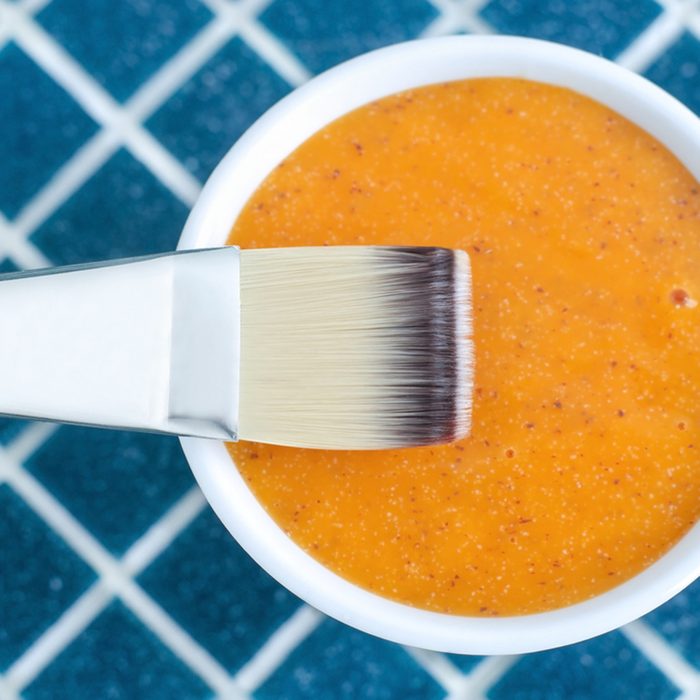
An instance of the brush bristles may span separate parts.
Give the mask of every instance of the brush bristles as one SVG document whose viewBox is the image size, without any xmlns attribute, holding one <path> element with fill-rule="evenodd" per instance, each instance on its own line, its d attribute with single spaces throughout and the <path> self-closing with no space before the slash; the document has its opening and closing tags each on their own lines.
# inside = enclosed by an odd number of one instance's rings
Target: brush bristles
<svg viewBox="0 0 700 700">
<path fill-rule="evenodd" d="M 456 440 L 469 432 L 473 368 L 469 259 L 464 252 L 438 248 L 361 247 L 328 247 L 249 250 L 241 251 L 241 375 L 239 434 L 241 439 L 304 447 L 336 449 L 378 449 L 436 444 Z"/>
</svg>

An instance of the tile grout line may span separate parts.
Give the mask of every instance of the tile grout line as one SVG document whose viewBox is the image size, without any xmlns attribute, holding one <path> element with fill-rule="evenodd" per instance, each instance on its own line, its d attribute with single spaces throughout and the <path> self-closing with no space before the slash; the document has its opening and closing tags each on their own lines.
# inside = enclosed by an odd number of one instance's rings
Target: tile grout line
<svg viewBox="0 0 700 700">
<path fill-rule="evenodd" d="M 700 673 L 655 630 L 645 622 L 638 620 L 623 626 L 620 631 L 675 685 L 682 691 L 697 694 L 700 690 Z"/>
<path fill-rule="evenodd" d="M 231 676 L 221 664 L 185 630 L 154 600 L 132 580 L 127 578 L 125 583 L 114 589 L 115 595 L 121 599 L 151 632 L 192 671 L 211 688 L 218 693 L 235 694 L 236 688 Z M 243 694 L 237 694 L 243 699 Z"/>
<path fill-rule="evenodd" d="M 2 674 L 0 674 L 0 699 L 5 700 L 20 700 L 20 697 L 11 687 L 5 680 Z"/>
<path fill-rule="evenodd" d="M 123 556 L 120 562 L 129 577 L 134 577 L 139 574 L 162 553 L 166 550 L 176 537 L 186 529 L 207 507 L 207 502 L 198 486 L 194 485 L 182 496 L 134 542 Z"/>
<path fill-rule="evenodd" d="M 450 700 L 476 700 L 476 698 L 485 698 L 488 692 L 520 659 L 520 655 L 488 656 L 476 666 L 465 678 L 465 683 L 459 694 L 454 697 L 450 696 Z"/>
<path fill-rule="evenodd" d="M 692 12 L 689 17 L 687 23 L 687 27 L 691 34 L 700 42 L 700 7 L 696 7 Z"/>
<path fill-rule="evenodd" d="M 5 447 L 3 451 L 9 458 L 15 462 L 23 462 L 27 459 L 37 450 L 58 430 L 59 426 L 57 423 L 43 422 L 33 422 L 28 426 L 13 440 Z"/>
<path fill-rule="evenodd" d="M 19 214 L 15 222 L 4 227 L 14 238 L 20 236 L 27 240 L 31 233 L 49 217 L 100 168 L 123 143 L 122 135 L 119 130 L 97 119 L 102 128 L 79 148 L 54 174 L 50 181 L 35 195 Z M 189 42 L 146 81 L 122 108 L 115 103 L 102 109 L 122 110 L 136 120 L 147 118 L 218 51 L 225 41 L 236 33 L 237 28 L 215 19 L 206 26 Z M 50 264 L 29 240 L 31 253 L 17 242 L 14 246 L 4 246 L 11 256 L 23 267 L 36 267 Z M 190 204 L 199 191 L 198 181 L 189 191 L 185 198 Z M 141 143 L 140 150 L 142 157 L 149 158 Z M 160 173 L 154 173 L 159 181 L 163 182 L 162 169 Z M 12 19 L 16 25 L 18 13 L 16 9 Z M 170 186 L 167 173 L 163 184 Z"/>
<path fill-rule="evenodd" d="M 493 27 L 480 16 L 480 11 L 488 4 L 489 0 L 462 0 L 462 5 L 465 16 L 464 28 L 472 33 L 481 34 L 492 34 L 496 32 Z"/>
<path fill-rule="evenodd" d="M 487 4 L 488 0 L 426 0 L 440 13 L 420 34 L 421 38 L 449 35 L 458 31 L 464 30 L 472 34 L 493 34 L 494 30 L 479 14 L 480 10 Z"/>
<path fill-rule="evenodd" d="M 268 64 L 277 74 L 293 87 L 297 87 L 310 79 L 313 75 L 292 52 L 287 49 L 282 43 L 257 20 L 249 19 L 243 23 L 240 29 L 240 34 L 248 46 L 256 52 L 264 62 Z"/>
<path fill-rule="evenodd" d="M 415 647 L 403 646 L 404 651 L 444 689 L 448 694 L 449 698 L 459 693 L 464 686 L 466 681 L 466 676 L 451 663 L 444 654 Z"/>
<path fill-rule="evenodd" d="M 29 241 L 23 238 L 9 221 L 0 213 L 0 260 L 4 257 L 9 257 L 18 267 L 27 268 L 33 268 L 49 266 L 50 262 L 40 250 Z"/>
<path fill-rule="evenodd" d="M 293 650 L 317 628 L 324 618 L 322 613 L 308 605 L 303 604 L 288 619 L 277 628 L 267 640 L 261 645 L 253 656 L 235 675 L 234 681 L 239 688 L 245 692 L 251 693 L 261 686 L 283 663 Z"/>
<path fill-rule="evenodd" d="M 134 120 L 143 121 L 148 118 L 186 83 L 212 57 L 236 34 L 238 27 L 227 19 L 217 16 L 204 27 L 185 45 L 146 80 L 132 95 L 123 106 L 123 110 Z"/>
<path fill-rule="evenodd" d="M 50 179 L 21 210 L 11 225 L 17 235 L 30 243 L 29 237 L 100 169 L 118 149 L 120 145 L 118 134 L 114 130 L 100 129 L 86 141 L 58 168 Z"/>
<path fill-rule="evenodd" d="M 671 5 L 660 3 L 663 9 L 660 15 L 629 44 L 615 59 L 617 63 L 635 72 L 642 73 L 654 63 L 680 36 L 684 28 L 683 13 Z"/>
<path fill-rule="evenodd" d="M 44 188 L 39 191 L 21 211 L 13 224 L 22 236 L 27 237 L 50 216 L 100 168 L 124 142 L 119 129 L 103 124 L 101 130 L 88 139 L 64 164 Z M 235 29 L 213 21 L 179 52 L 167 62 L 136 91 L 123 107 L 118 107 L 135 120 L 146 119 L 154 112 L 221 47 L 224 42 L 235 33 Z"/>
<path fill-rule="evenodd" d="M 665 26 L 665 33 L 661 33 L 667 40 L 666 44 L 659 49 L 657 47 L 657 55 L 650 58 L 653 48 L 651 46 L 651 39 L 647 39 L 647 43 L 645 45 L 640 41 L 646 32 L 639 36 L 631 46 L 618 57 L 619 62 L 630 67 L 636 67 L 637 70 L 642 70 L 648 66 L 659 55 L 678 37 L 683 30 L 684 26 L 682 22 L 680 24 L 680 30 L 675 34 L 671 33 L 670 24 Z M 241 30 L 241 34 L 248 44 L 269 64 L 273 64 L 273 61 L 270 60 L 269 56 L 275 54 L 279 47 L 273 44 L 271 50 L 269 42 L 266 48 L 265 45 L 270 38 L 274 43 L 279 45 L 277 38 L 270 34 L 267 29 L 262 26 L 257 20 L 249 20 L 249 23 L 245 23 L 241 26 L 245 28 L 245 32 Z M 496 664 L 490 664 L 486 670 L 479 675 L 477 672 L 483 666 L 488 663 L 491 659 L 487 659 L 478 666 L 476 670 L 467 676 L 463 676 L 457 672 L 463 679 L 470 679 L 477 673 L 477 680 L 483 684 L 476 683 L 473 687 L 470 685 L 470 689 L 480 688 L 484 687 L 483 682 L 479 680 L 483 677 L 487 678 L 489 685 L 495 683 L 501 675 L 507 671 L 510 666 L 515 661 L 511 660 L 506 666 L 504 663 Z M 299 70 L 300 64 L 296 65 L 293 63 L 288 63 L 285 67 L 281 68 L 277 65 L 272 66 L 280 75 L 293 85 L 302 82 L 308 78 L 309 76 L 308 72 L 304 73 Z M 136 150 L 141 152 L 142 156 L 145 158 L 149 158 L 153 157 L 162 159 L 164 155 L 167 159 L 167 152 L 164 154 L 157 149 L 153 150 L 153 146 L 147 142 L 137 144 Z M 32 0 L 25 0 L 21 7 L 30 12 L 32 7 L 38 7 L 39 9 L 50 0 L 35 0 L 33 3 Z M 222 33 L 219 37 L 222 46 L 227 37 L 235 35 L 235 29 L 229 34 Z M 281 65 L 283 65 L 286 59 L 283 54 L 282 54 L 275 57 L 274 61 Z M 195 501 L 194 495 L 190 491 L 183 499 L 191 498 L 192 502 L 187 505 L 192 508 Z M 694 23 L 697 19 L 697 25 L 694 26 L 694 31 L 700 30 L 700 18 L 693 18 Z M 205 56 L 201 63 L 202 66 L 210 56 L 214 54 L 218 47 L 207 56 Z M 190 49 L 190 45 L 196 42 L 197 36 L 184 47 Z M 57 198 L 58 202 L 54 210 L 58 208 L 64 200 Z M 257 655 L 243 668 L 246 669 L 256 659 Z M 140 543 L 146 536 L 146 534 L 135 543 L 134 547 Z M 648 654 L 646 648 L 643 648 L 644 654 L 653 659 L 652 655 Z M 258 654 L 268 646 L 264 645 L 258 650 Z M 93 171 L 87 173 L 86 180 L 95 172 Z M 628 634 L 634 643 L 641 647 L 640 644 Z M 442 13 L 435 21 L 436 22 L 444 17 Z M 459 24 L 455 28 L 459 28 L 459 25 L 464 26 L 463 22 L 458 20 Z M 630 49 L 639 43 L 639 46 L 633 51 Z M 166 95 L 163 99 L 164 102 L 169 97 L 166 90 Z M 153 172 L 159 180 L 161 179 L 157 172 Z M 175 85 L 172 92 L 176 91 L 179 85 Z M 157 99 L 156 104 L 153 108 L 153 111 L 158 108 Z M 503 657 L 491 657 L 500 661 Z M 644 625 L 644 623 L 631 623 L 634 625 Z M 190 74 L 191 75 L 198 69 L 195 67 Z M 97 582 L 100 584 L 105 584 L 101 579 Z M 451 666 L 450 662 L 443 658 L 445 662 Z M 283 623 L 282 627 L 284 627 L 289 621 Z M 253 37 L 252 41 L 248 39 L 251 35 Z M 632 634 L 639 634 L 638 633 L 633 630 Z M 649 31 L 654 23 L 646 30 Z M 186 76 L 183 81 L 188 79 L 189 76 Z M 76 190 L 82 183 L 82 182 L 77 185 Z M 165 543 L 164 548 L 168 546 L 168 543 Z M 426 667 L 425 662 L 420 664 Z M 142 91 L 139 90 L 134 97 Z M 259 32 L 258 29 L 262 29 L 262 33 Z M 647 61 L 646 66 L 644 63 L 645 59 Z M 661 3 L 664 5 L 668 5 L 668 3 Z M 106 160 L 109 156 L 108 154 L 104 160 Z M 176 53 L 176 56 L 171 61 L 178 57 Z M 244 36 L 246 32 L 249 36 Z M 302 71 L 307 70 L 302 67 Z M 135 111 L 139 111 L 137 106 Z M 435 676 L 435 674 L 431 672 L 431 675 Z M 246 675 L 243 675 L 243 679 L 245 679 Z M 265 47 L 261 50 L 260 46 Z M 154 98 L 150 97 L 149 99 L 153 100 Z M 671 39 L 667 39 L 670 35 Z M 164 67 L 168 67 L 166 63 Z M 146 104 L 148 104 L 148 100 L 146 100 Z M 666 643 L 662 641 L 662 645 Z M 255 44 L 257 40 L 258 45 Z M 101 131 L 97 133 L 100 135 Z M 167 515 L 162 518 L 165 519 Z M 146 546 L 144 550 L 148 549 Z M 277 634 L 278 633 L 274 633 L 273 636 Z M 283 47 L 285 52 L 286 48 Z M 671 651 L 674 655 L 675 652 Z M 38 11 L 36 8 L 34 11 Z M 206 31 L 206 28 L 202 31 Z M 454 29 L 450 30 L 454 32 Z M 633 64 L 630 66 L 627 64 Z M 144 110 L 148 112 L 148 109 Z M 172 186 L 178 186 L 177 184 Z M 70 194 L 66 195 L 70 197 Z M 28 244 L 33 246 L 34 246 L 30 243 Z M 666 672 L 665 668 L 663 672 Z M 48 217 L 51 212 L 49 212 Z M 294 617 L 296 614 L 291 617 Z M 294 647 L 290 647 L 290 649 Z M 671 675 L 667 673 L 667 675 Z"/>
<path fill-rule="evenodd" d="M 99 578 L 69 606 L 13 663 L 7 671 L 6 679 L 9 686 L 16 692 L 28 686 L 41 672 L 47 666 L 107 607 L 113 596 L 107 585 Z"/>
<path fill-rule="evenodd" d="M 53 1 L 51 0 L 21 0 L 16 4 L 25 12 L 30 13 L 34 15 L 40 12 L 48 5 Z"/>
<path fill-rule="evenodd" d="M 0 49 L 2 49 L 7 42 L 11 40 L 12 36 L 13 19 L 14 15 L 12 12 L 3 14 L 3 9 L 5 2 L 0 3 Z M 45 7 L 53 0 L 19 0 L 16 4 L 16 8 L 27 14 L 34 15 L 41 11 Z"/>
</svg>

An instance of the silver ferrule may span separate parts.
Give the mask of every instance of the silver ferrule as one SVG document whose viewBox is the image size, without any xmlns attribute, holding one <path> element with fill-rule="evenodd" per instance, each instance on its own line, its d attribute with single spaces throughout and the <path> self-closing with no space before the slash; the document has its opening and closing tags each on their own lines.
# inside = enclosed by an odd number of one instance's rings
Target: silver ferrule
<svg viewBox="0 0 700 700">
<path fill-rule="evenodd" d="M 89 265 L 67 267 L 0 276 L 0 413 L 29 418 L 231 440 L 237 439 L 240 342 L 240 273 L 238 248 L 228 247 L 181 252 Z"/>
</svg>

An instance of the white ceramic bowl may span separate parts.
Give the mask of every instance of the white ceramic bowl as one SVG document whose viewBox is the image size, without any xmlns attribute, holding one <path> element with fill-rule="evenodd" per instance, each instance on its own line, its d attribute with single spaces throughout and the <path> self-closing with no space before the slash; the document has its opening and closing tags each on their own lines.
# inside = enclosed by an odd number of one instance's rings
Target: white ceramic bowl
<svg viewBox="0 0 700 700">
<path fill-rule="evenodd" d="M 449 37 L 406 43 L 369 53 L 324 73 L 289 95 L 260 118 L 226 155 L 208 181 L 187 222 L 179 245 L 180 249 L 223 245 L 236 217 L 251 194 L 276 164 L 323 126 L 347 112 L 370 101 L 409 88 L 458 79 L 493 76 L 521 77 L 571 88 L 601 102 L 638 124 L 669 148 L 700 179 L 700 121 L 680 103 L 644 79 L 599 57 L 555 44 L 512 37 Z M 700 576 L 700 525 L 695 527 L 658 562 L 627 582 L 588 601 L 551 612 L 518 617 L 482 618 L 433 613 L 387 600 L 346 581 L 317 562 L 287 537 L 259 504 L 235 468 L 222 443 L 183 438 L 183 449 L 203 492 L 228 530 L 265 570 L 296 595 L 327 614 L 357 628 L 386 639 L 428 649 L 469 654 L 498 654 L 530 652 L 572 643 L 609 631 L 651 611 Z"/>
</svg>

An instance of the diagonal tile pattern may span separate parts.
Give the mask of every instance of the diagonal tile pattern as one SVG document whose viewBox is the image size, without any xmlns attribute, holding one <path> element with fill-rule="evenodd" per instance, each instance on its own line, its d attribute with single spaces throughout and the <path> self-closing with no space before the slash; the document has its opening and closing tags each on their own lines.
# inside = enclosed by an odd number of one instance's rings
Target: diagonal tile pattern
<svg viewBox="0 0 700 700">
<path fill-rule="evenodd" d="M 319 72 L 340 62 L 372 49 L 416 37 L 437 15 L 436 8 L 424 0 L 391 0 L 348 3 L 343 0 L 276 0 L 262 14 L 261 19 L 312 71 Z"/>
<path fill-rule="evenodd" d="M 0 101 L 0 122 L 3 126 L 3 136 L 0 140 L 0 210 L 9 218 L 14 217 L 37 190 L 49 180 L 53 174 L 96 130 L 96 125 L 71 98 L 14 44 L 10 43 L 0 51 L 0 91 L 3 97 Z M 34 109 L 37 104 L 51 104 L 51 110 Z"/>
<path fill-rule="evenodd" d="M 29 700 L 73 700 L 79 697 L 106 698 L 117 700 L 169 700 L 175 697 L 194 700 L 211 697 L 207 686 L 169 652 L 140 621 L 121 604 L 114 603 L 70 645 L 54 661 L 22 694 Z"/>
<path fill-rule="evenodd" d="M 69 510 L 104 544 L 114 553 L 122 553 L 180 497 L 192 486 L 192 478 L 176 438 L 131 432 L 105 431 L 90 428 L 63 426 L 29 458 L 25 467 L 53 492 Z"/>
<path fill-rule="evenodd" d="M 268 108 L 284 96 L 292 88 L 269 65 L 239 38 L 235 38 L 207 62 L 200 72 L 189 81 L 147 122 L 147 126 L 185 165 L 197 177 L 204 180 L 228 149 L 251 123 Z"/>
<path fill-rule="evenodd" d="M 700 630 L 697 584 L 629 629 L 572 647 L 515 659 L 422 655 L 362 634 L 329 620 L 322 621 L 257 567 L 202 504 L 175 440 L 74 428 L 50 429 L 21 421 L 0 420 L 0 699 L 86 698 L 443 698 L 656 698 L 695 697 L 700 689 Z M 0 273 L 26 265 L 69 263 L 172 249 L 198 186 L 228 147 L 258 115 L 307 76 L 371 48 L 424 35 L 496 31 L 546 38 L 585 48 L 634 66 L 700 113 L 700 2 L 693 0 L 373 0 L 121 0 L 0 0 L 0 123 Z M 56 43 L 66 51 L 54 62 Z"/>
<path fill-rule="evenodd" d="M 40 23 L 105 87 L 119 100 L 124 100 L 140 86 L 149 76 L 182 47 L 211 19 L 212 15 L 199 0 L 183 0 L 165 3 L 157 0 L 92 0 L 87 4 L 78 0 L 54 0 L 38 16 Z"/>
<path fill-rule="evenodd" d="M 255 694 L 258 700 L 296 700 L 322 698 L 401 698 L 405 700 L 437 700 L 445 696 L 445 691 L 424 671 L 418 667 L 401 647 L 372 637 L 330 620 L 326 621 L 298 647 Z"/>
<path fill-rule="evenodd" d="M 120 150 L 80 189 L 31 235 L 31 240 L 57 265 L 90 262 L 113 258 L 152 254 L 174 249 L 187 215 L 187 208 L 139 162 L 125 150 Z"/>
<path fill-rule="evenodd" d="M 256 565 L 228 534 L 211 510 L 207 510 L 138 578 L 141 585 L 196 639 L 232 672 L 240 669 L 266 640 L 299 607 L 300 601 L 278 584 Z"/>
<path fill-rule="evenodd" d="M 2 570 L 0 577 L 0 598 L 3 612 L 0 627 L 0 670 L 4 670 L 64 612 L 95 578 L 95 574 L 25 503 L 8 485 L 0 486 L 0 549 L 3 553 Z M 30 556 L 32 561 L 31 566 L 26 563 Z"/>
<path fill-rule="evenodd" d="M 563 43 L 611 58 L 615 57 L 646 29 L 653 20 L 661 14 L 662 8 L 653 0 L 637 0 L 633 3 L 622 3 L 615 0 L 582 0 L 578 2 L 568 2 L 564 0 L 492 0 L 481 11 L 481 16 L 501 33 L 516 34 Z"/>
</svg>

